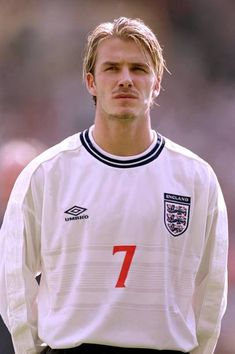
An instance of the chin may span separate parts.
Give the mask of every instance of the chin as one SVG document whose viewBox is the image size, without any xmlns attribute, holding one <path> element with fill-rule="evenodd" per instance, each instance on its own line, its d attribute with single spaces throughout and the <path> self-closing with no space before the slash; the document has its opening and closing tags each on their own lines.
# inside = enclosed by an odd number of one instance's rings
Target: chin
<svg viewBox="0 0 235 354">
<path fill-rule="evenodd" d="M 127 111 L 123 112 L 121 112 L 112 114 L 111 117 L 111 118 L 115 119 L 124 120 L 133 120 L 137 117 L 136 116 L 133 112 Z"/>
</svg>

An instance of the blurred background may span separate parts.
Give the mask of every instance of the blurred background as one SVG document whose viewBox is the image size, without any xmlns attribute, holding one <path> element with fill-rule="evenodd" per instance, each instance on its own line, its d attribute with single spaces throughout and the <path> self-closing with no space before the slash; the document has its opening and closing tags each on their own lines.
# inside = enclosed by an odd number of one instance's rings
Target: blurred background
<svg viewBox="0 0 235 354">
<path fill-rule="evenodd" d="M 7 199 L 5 181 L 11 182 L 24 164 L 42 150 L 53 145 L 68 136 L 84 129 L 93 123 L 94 115 L 94 105 L 82 81 L 82 62 L 83 50 L 88 33 L 101 22 L 112 20 L 120 16 L 139 17 L 156 33 L 163 48 L 167 66 L 171 74 L 165 73 L 162 84 L 163 89 L 158 99 L 158 104 L 152 109 L 152 126 L 162 134 L 192 150 L 210 163 L 218 176 L 228 208 L 230 235 L 229 266 L 229 287 L 228 308 L 223 320 L 221 334 L 215 354 L 235 354 L 235 211 L 233 198 L 235 193 L 235 141 L 234 137 L 235 127 L 235 0 L 229 0 L 106 0 L 99 1 L 95 0 L 0 0 L 0 150 L 7 151 L 8 163 L 11 159 L 18 164 L 18 168 L 7 169 L 7 165 L 2 165 L 0 185 L 0 211 L 3 215 Z M 0 331 L 0 354 L 13 354 L 7 333 L 1 322 Z"/>
</svg>

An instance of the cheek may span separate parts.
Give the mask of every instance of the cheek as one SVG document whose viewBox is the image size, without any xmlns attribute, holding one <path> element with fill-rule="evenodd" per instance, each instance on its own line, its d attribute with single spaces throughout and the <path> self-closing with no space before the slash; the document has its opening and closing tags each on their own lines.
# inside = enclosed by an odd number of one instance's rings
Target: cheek
<svg viewBox="0 0 235 354">
<path fill-rule="evenodd" d="M 102 100 L 107 102 L 107 103 L 112 99 L 112 95 L 114 88 L 111 83 L 111 82 L 107 80 L 107 82 L 102 82 L 102 87 L 99 88 L 98 93 L 99 96 Z"/>
<path fill-rule="evenodd" d="M 144 96 L 147 98 L 151 98 L 153 96 L 154 92 L 154 90 L 155 86 L 153 84 L 149 83 L 150 84 L 146 84 L 144 88 Z"/>
<path fill-rule="evenodd" d="M 146 95 L 151 95 L 151 92 L 154 90 L 155 86 L 155 80 L 148 79 L 150 80 L 146 80 L 142 79 L 144 80 L 140 80 L 136 82 L 137 87 L 138 85 L 139 90 L 140 90 Z"/>
<path fill-rule="evenodd" d="M 105 107 L 108 107 L 110 103 L 109 104 L 111 95 L 111 90 L 105 82 L 102 82 L 102 85 L 97 84 L 96 89 L 96 95 L 98 104 L 105 109 Z"/>
</svg>

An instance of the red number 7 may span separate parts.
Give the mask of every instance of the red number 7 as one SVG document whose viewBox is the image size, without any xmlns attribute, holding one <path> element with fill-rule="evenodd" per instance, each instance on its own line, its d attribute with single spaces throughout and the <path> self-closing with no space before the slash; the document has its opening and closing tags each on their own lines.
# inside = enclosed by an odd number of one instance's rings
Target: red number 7
<svg viewBox="0 0 235 354">
<path fill-rule="evenodd" d="M 117 246 L 114 246 L 113 249 L 113 255 L 118 252 L 126 252 L 119 276 L 118 280 L 115 287 L 125 287 L 125 281 L 127 277 L 130 267 L 136 248 L 136 246 L 134 245 L 121 245 Z"/>
</svg>

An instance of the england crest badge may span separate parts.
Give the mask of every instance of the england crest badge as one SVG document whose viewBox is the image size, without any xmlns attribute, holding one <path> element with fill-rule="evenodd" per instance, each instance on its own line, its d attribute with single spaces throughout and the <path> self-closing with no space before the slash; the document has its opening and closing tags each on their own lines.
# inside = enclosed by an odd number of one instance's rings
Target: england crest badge
<svg viewBox="0 0 235 354">
<path fill-rule="evenodd" d="M 191 199 L 190 197 L 177 195 L 168 193 L 164 193 L 164 219 L 165 225 L 168 231 L 175 237 L 176 237 L 182 234 L 187 230 L 189 222 L 190 211 Z"/>
</svg>

